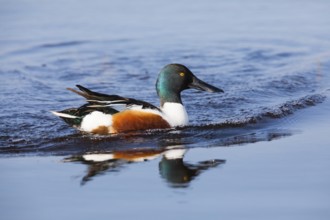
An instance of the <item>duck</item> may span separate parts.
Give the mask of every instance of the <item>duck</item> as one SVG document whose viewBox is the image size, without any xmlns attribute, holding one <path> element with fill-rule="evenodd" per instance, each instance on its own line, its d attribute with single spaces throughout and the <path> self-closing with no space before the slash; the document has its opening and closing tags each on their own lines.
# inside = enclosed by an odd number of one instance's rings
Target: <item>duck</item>
<svg viewBox="0 0 330 220">
<path fill-rule="evenodd" d="M 61 118 L 69 125 L 83 132 L 103 135 L 157 129 L 168 129 L 188 125 L 188 115 L 181 98 L 181 92 L 187 89 L 194 89 L 214 93 L 224 92 L 224 91 L 203 81 L 198 78 L 185 66 L 181 64 L 168 64 L 160 70 L 156 83 L 156 88 L 157 94 L 160 100 L 160 108 L 154 105 L 144 101 L 131 98 L 124 97 L 117 95 L 109 95 L 93 91 L 80 85 L 75 85 L 79 90 L 68 88 L 67 89 L 85 98 L 87 103 L 77 108 L 71 108 L 60 111 L 52 111 L 53 114 Z"/>
</svg>

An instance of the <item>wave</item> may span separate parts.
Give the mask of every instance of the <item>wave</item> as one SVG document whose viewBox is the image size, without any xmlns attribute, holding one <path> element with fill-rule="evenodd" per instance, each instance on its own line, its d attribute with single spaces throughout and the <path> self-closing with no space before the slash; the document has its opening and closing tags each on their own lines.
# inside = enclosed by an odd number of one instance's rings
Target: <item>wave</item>
<svg viewBox="0 0 330 220">
<path fill-rule="evenodd" d="M 175 145 L 184 145 L 188 148 L 198 147 L 227 146 L 232 146 L 263 141 L 269 141 L 280 138 L 290 136 L 298 131 L 287 129 L 283 129 L 281 118 L 284 118 L 298 110 L 319 104 L 325 100 L 326 96 L 319 94 L 305 96 L 296 100 L 292 100 L 276 106 L 263 108 L 261 111 L 252 116 L 232 119 L 219 123 L 214 123 L 181 127 L 175 129 L 147 131 L 105 136 L 100 136 L 80 133 L 68 134 L 61 136 L 46 137 L 31 139 L 31 137 L 14 139 L 8 139 L 8 136 L 1 136 L 0 141 L 6 145 L 0 148 L 0 152 L 3 156 L 26 155 L 71 155 L 84 153 L 94 151 L 112 151 L 126 149 L 132 149 L 149 147 L 157 149 Z M 57 132 L 56 128 L 51 131 Z"/>
</svg>

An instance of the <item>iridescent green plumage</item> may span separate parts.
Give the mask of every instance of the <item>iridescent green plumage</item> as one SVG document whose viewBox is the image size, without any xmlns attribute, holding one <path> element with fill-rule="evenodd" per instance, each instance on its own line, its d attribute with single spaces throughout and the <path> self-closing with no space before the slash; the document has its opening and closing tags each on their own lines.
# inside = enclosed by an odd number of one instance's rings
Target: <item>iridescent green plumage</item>
<svg viewBox="0 0 330 220">
<path fill-rule="evenodd" d="M 223 90 L 215 87 L 204 82 L 197 78 L 188 68 L 183 65 L 179 64 L 169 64 L 163 68 L 160 72 L 156 83 L 156 87 L 157 93 L 160 98 L 161 106 L 166 102 L 182 103 L 181 96 L 181 91 L 192 88 L 204 91 L 213 92 L 223 92 Z"/>
</svg>

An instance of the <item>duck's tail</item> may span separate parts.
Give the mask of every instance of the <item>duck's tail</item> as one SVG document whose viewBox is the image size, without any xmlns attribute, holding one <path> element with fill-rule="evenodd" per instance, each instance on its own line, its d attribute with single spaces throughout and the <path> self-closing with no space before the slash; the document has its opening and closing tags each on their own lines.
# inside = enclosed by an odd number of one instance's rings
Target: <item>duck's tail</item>
<svg viewBox="0 0 330 220">
<path fill-rule="evenodd" d="M 75 108 L 71 108 L 61 111 L 51 111 L 51 113 L 59 117 L 65 121 L 68 124 L 72 126 L 80 126 L 81 122 L 83 117 L 79 116 L 76 115 L 78 111 L 79 110 Z"/>
</svg>

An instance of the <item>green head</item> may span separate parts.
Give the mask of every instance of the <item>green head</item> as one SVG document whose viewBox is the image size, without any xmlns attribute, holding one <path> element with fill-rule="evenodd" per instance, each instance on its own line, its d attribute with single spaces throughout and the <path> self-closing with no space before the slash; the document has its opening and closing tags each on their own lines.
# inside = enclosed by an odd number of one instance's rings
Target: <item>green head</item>
<svg viewBox="0 0 330 220">
<path fill-rule="evenodd" d="M 192 88 L 195 89 L 210 92 L 223 92 L 223 90 L 208 84 L 197 78 L 188 68 L 183 65 L 179 64 L 167 64 L 160 72 L 156 84 L 157 93 L 160 98 L 161 102 L 161 107 L 166 102 L 182 103 L 180 94 L 183 90 Z"/>
</svg>

